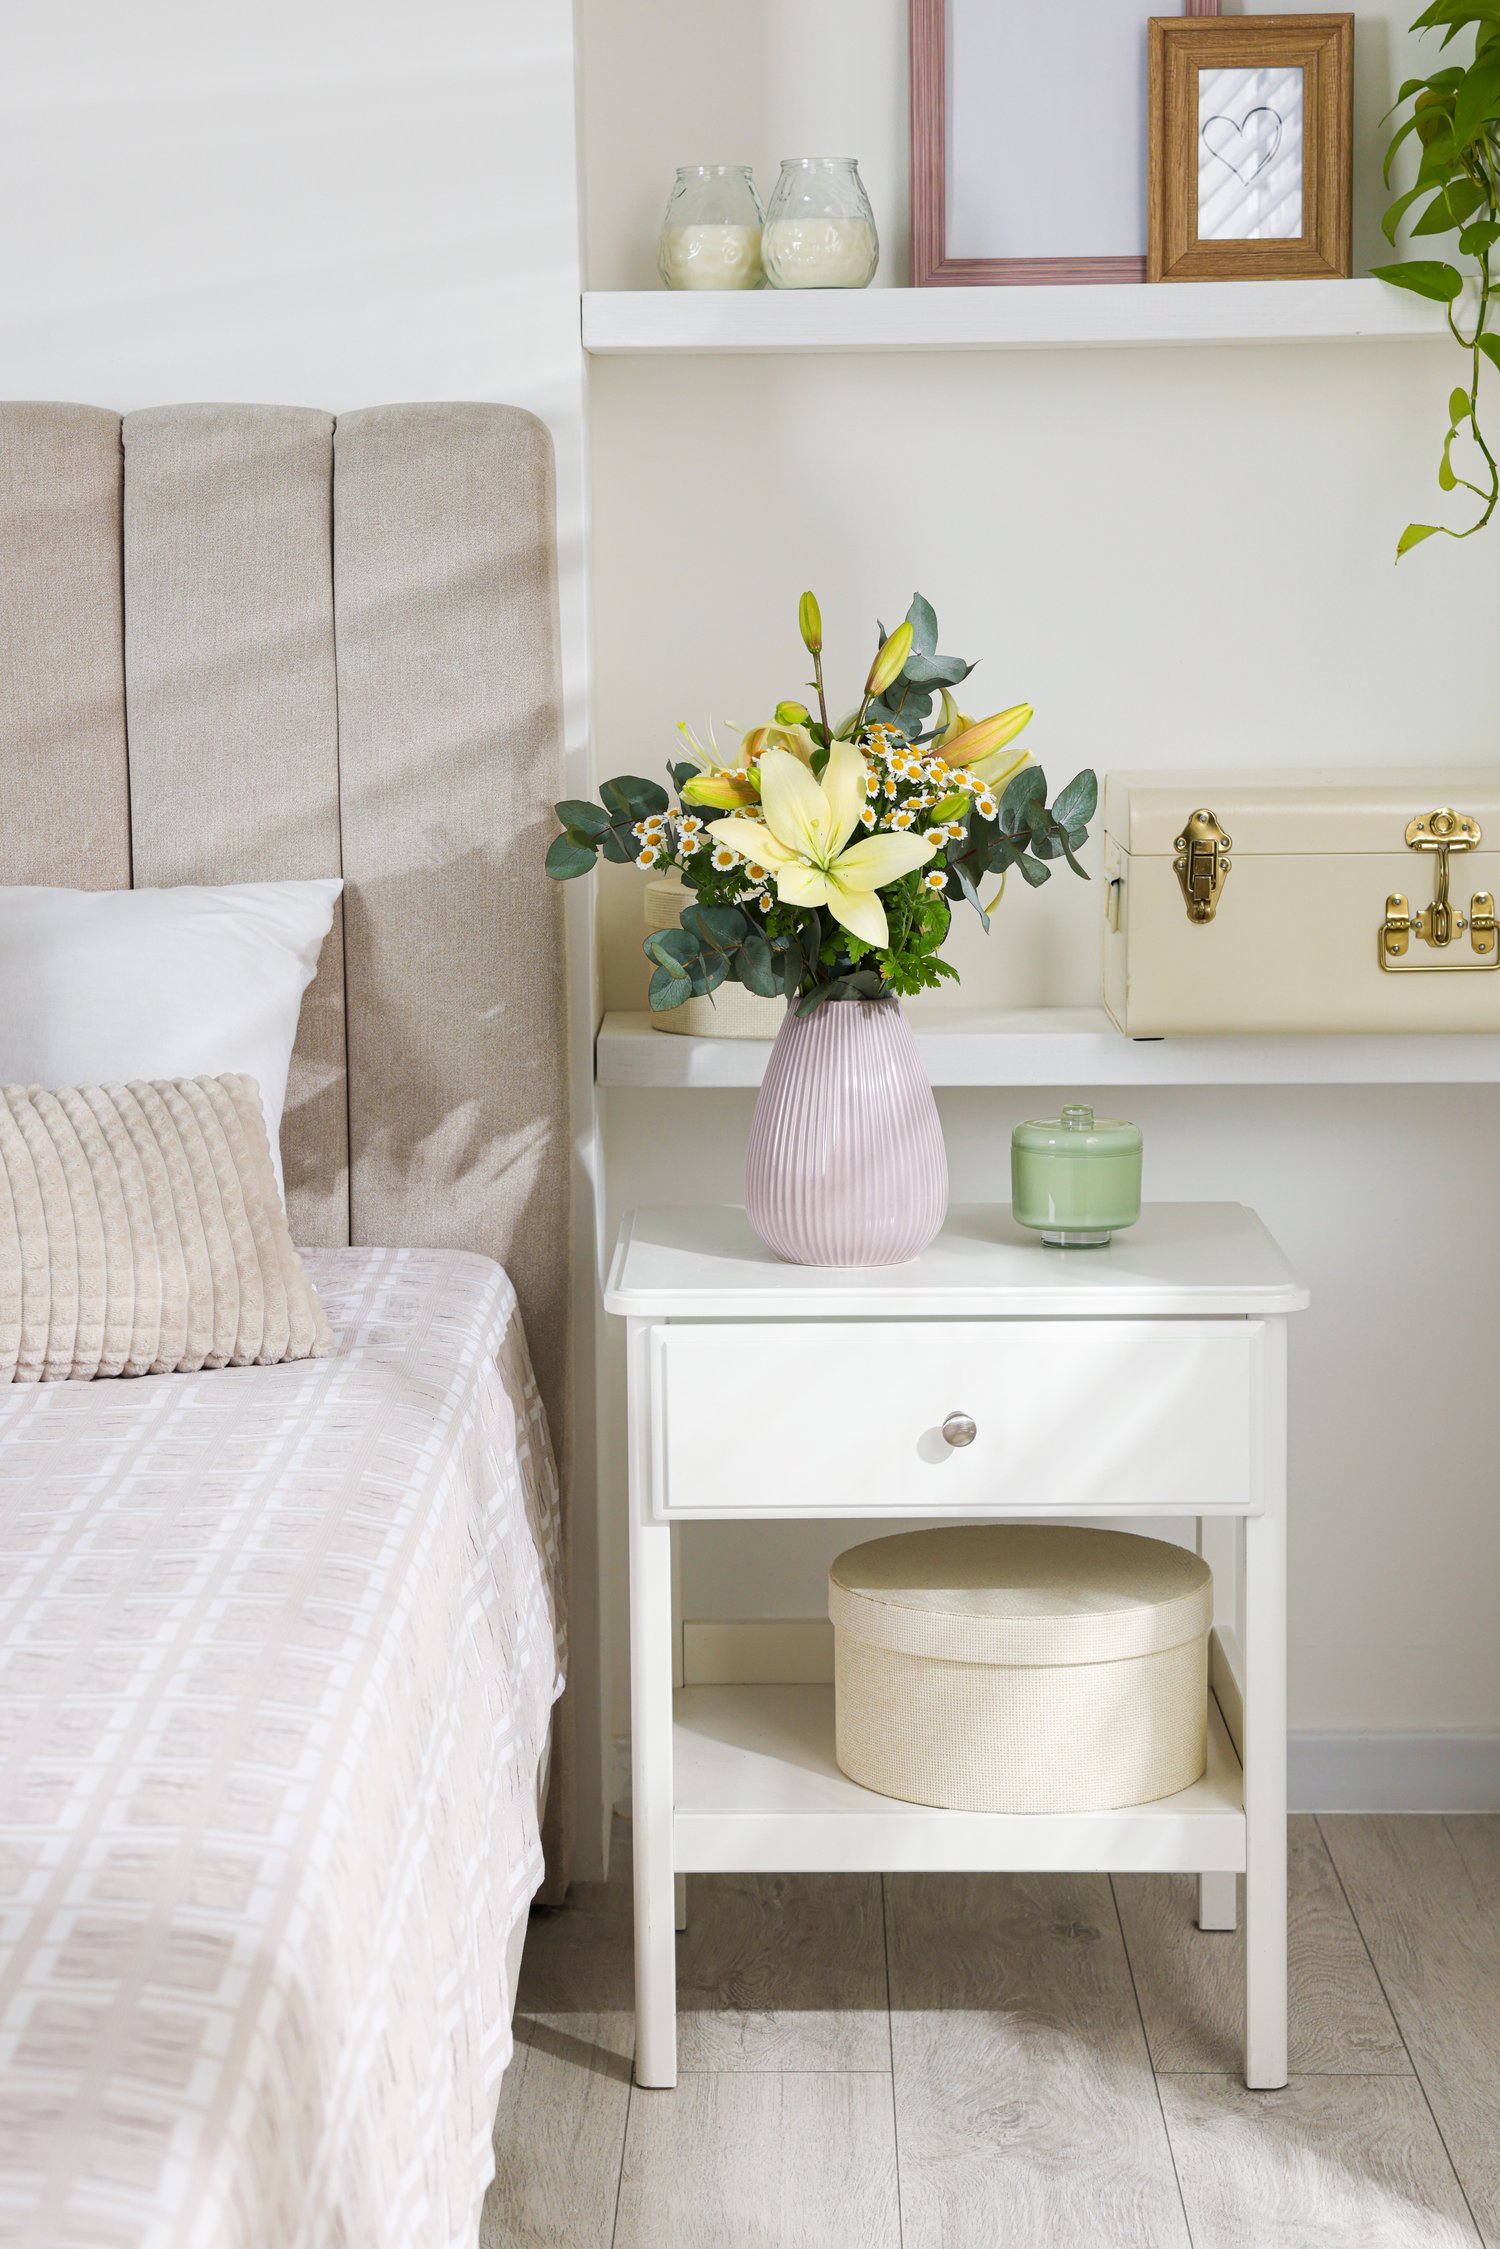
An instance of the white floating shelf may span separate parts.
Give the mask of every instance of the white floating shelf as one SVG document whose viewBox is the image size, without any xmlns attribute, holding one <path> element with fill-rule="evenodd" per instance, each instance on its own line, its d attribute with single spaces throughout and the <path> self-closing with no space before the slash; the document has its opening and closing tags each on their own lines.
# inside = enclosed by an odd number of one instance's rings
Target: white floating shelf
<svg viewBox="0 0 1500 2249">
<path fill-rule="evenodd" d="M 946 1087 L 1067 1087 L 1216 1085 L 1455 1084 L 1500 1082 L 1500 1035 L 1433 1035 L 1181 1037 L 1130 1041 L 1115 1029 L 1101 1008 L 997 1011 L 955 1009 L 913 1016 L 918 1049 L 931 1084 Z M 695 1037 L 659 1031 L 649 1013 L 618 1012 L 605 1015 L 596 1044 L 596 1082 L 605 1087 L 753 1088 L 760 1084 L 770 1050 L 770 1041 Z"/>
<path fill-rule="evenodd" d="M 582 337 L 585 350 L 597 354 L 634 354 L 986 349 L 1419 340 L 1446 335 L 1443 308 L 1371 278 L 1223 283 L 873 289 L 864 291 L 642 292 L 587 293 L 583 298 Z"/>
<path fill-rule="evenodd" d="M 831 1686 L 723 1686 L 683 1689 L 675 1696 L 673 1859 L 686 1871 L 877 1871 L 1042 1870 L 1169 1871 L 1240 1870 L 1246 1861 L 1241 1770 L 1215 1701 L 1209 1700 L 1209 1767 L 1201 1780 L 1174 1796 L 1113 1811 L 1024 1815 L 951 1811 L 907 1803 L 866 1790 L 840 1772 L 834 1754 L 834 1698 Z"/>
</svg>

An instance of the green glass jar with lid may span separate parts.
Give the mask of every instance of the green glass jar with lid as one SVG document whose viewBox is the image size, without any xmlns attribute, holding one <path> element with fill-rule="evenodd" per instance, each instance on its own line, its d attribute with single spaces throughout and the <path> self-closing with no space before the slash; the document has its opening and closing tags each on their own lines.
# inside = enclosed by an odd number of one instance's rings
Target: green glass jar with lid
<svg viewBox="0 0 1500 2249">
<path fill-rule="evenodd" d="M 1109 1242 L 1113 1231 L 1134 1224 L 1140 1216 L 1142 1145 L 1140 1127 L 1122 1120 L 1099 1119 L 1087 1104 L 1069 1104 L 1053 1119 L 1032 1120 L 1016 1125 L 1012 1138 L 1012 1197 L 1016 1222 L 1040 1232 L 1044 1243 L 1065 1248 L 1101 1246 Z"/>
</svg>

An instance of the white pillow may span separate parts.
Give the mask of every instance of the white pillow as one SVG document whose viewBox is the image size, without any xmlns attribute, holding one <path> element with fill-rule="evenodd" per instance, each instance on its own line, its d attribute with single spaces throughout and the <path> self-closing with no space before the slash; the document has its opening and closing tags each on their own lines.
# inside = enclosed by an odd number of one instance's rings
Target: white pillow
<svg viewBox="0 0 1500 2249">
<path fill-rule="evenodd" d="M 343 882 L 320 880 L 90 892 L 40 886 L 0 887 L 0 1084 L 49 1088 L 244 1074 L 258 1083 L 279 1190 L 282 1186 L 279 1133 L 302 996 L 313 976 Z"/>
</svg>

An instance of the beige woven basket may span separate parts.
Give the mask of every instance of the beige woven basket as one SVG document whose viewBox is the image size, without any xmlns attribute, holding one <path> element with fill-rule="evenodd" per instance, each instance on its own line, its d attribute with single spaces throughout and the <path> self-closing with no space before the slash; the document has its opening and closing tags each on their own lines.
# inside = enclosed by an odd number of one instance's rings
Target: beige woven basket
<svg viewBox="0 0 1500 2249">
<path fill-rule="evenodd" d="M 1201 1558 L 1174 1545 L 1128 1533 L 1038 1525 L 981 1525 L 918 1531 L 868 1542 L 839 1556 L 830 1572 L 829 1611 L 835 1630 L 836 1756 L 848 1777 L 887 1796 L 952 1809 L 1009 1812 L 1097 1811 L 1157 1799 L 1190 1786 L 1207 1768 L 1207 1639 L 1212 1613 L 1212 1574 Z"/>
<path fill-rule="evenodd" d="M 737 983 L 724 982 L 711 996 L 689 999 L 678 1007 L 652 1016 L 654 1029 L 681 1035 L 770 1040 L 776 1037 L 785 1015 L 785 1002 L 753 994 Z M 692 902 L 692 895 L 676 872 L 648 881 L 645 888 L 645 929 L 650 932 L 679 925 L 682 908 Z"/>
</svg>

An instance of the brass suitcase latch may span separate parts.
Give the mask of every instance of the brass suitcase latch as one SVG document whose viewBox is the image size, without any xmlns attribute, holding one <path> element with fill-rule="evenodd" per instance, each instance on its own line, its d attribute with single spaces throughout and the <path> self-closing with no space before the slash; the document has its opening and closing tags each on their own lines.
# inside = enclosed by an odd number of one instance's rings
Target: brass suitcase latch
<svg viewBox="0 0 1500 2249">
<path fill-rule="evenodd" d="M 1190 921 L 1202 924 L 1213 921 L 1231 864 L 1228 854 L 1233 844 L 1211 810 L 1200 808 L 1191 814 L 1183 832 L 1175 840 L 1176 857 L 1174 863 Z"/>
<path fill-rule="evenodd" d="M 1413 914 L 1406 894 L 1390 893 L 1378 937 L 1380 967 L 1393 972 L 1428 972 L 1491 969 L 1500 964 L 1494 895 L 1484 890 L 1472 893 L 1467 916 L 1453 905 L 1450 895 L 1450 863 L 1452 854 L 1476 850 L 1483 839 L 1479 823 L 1472 817 L 1444 807 L 1412 819 L 1404 830 L 1408 848 L 1437 855 L 1433 903 Z M 1449 959 L 1419 960 L 1409 956 L 1414 936 L 1435 951 L 1444 952 L 1467 931 L 1471 952 Z"/>
</svg>

